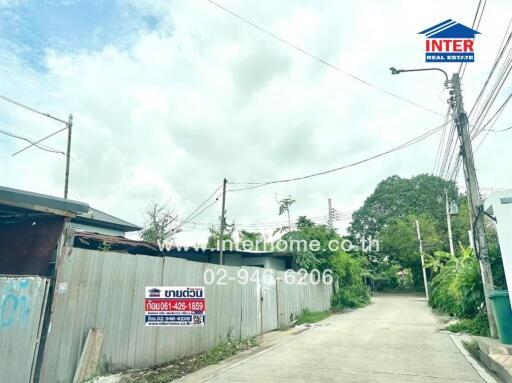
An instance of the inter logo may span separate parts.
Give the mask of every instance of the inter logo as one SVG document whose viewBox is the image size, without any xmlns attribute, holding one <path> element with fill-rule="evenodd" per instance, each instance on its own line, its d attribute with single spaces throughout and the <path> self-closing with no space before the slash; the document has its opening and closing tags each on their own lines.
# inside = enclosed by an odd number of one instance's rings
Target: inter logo
<svg viewBox="0 0 512 383">
<path fill-rule="evenodd" d="M 474 39 L 476 34 L 480 34 L 480 32 L 465 26 L 451 19 L 445 21 L 420 32 L 426 36 L 425 56 L 426 62 L 474 62 Z"/>
</svg>

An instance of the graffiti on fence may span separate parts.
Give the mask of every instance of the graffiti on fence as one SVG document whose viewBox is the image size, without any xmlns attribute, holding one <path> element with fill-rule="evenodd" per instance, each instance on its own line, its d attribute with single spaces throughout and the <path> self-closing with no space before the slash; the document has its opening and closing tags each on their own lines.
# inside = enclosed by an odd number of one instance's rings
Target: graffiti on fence
<svg viewBox="0 0 512 383">
<path fill-rule="evenodd" d="M 16 325 L 19 326 L 24 326 L 27 324 L 30 312 L 30 298 L 29 293 L 30 281 L 27 279 L 9 279 L 4 285 L 0 293 L 0 330 Z"/>
</svg>

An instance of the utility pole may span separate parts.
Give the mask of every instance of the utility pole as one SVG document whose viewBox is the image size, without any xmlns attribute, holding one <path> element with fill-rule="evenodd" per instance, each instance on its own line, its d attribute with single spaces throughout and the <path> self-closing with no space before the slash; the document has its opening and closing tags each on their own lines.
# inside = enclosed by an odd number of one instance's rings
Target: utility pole
<svg viewBox="0 0 512 383">
<path fill-rule="evenodd" d="M 464 109 L 460 83 L 460 78 L 458 73 L 454 73 L 452 76 L 450 93 L 452 96 L 449 101 L 452 108 L 460 143 L 461 155 L 463 160 L 465 180 L 468 197 L 470 214 L 472 226 L 472 232 L 475 239 L 475 250 L 479 260 L 480 268 L 484 291 L 487 313 L 490 329 L 491 336 L 496 338 L 497 332 L 496 323 L 490 302 L 489 295 L 494 289 L 493 278 L 488 256 L 488 249 L 484 226 L 484 216 L 482 210 L 482 202 L 479 191 L 475 168 L 470 136 L 468 130 L 468 118 Z"/>
<path fill-rule="evenodd" d="M 330 229 L 333 230 L 333 217 L 332 202 L 331 198 L 328 198 L 328 224 Z"/>
<path fill-rule="evenodd" d="M 448 193 L 446 189 L 445 190 L 445 202 L 446 212 L 448 231 L 450 253 L 453 258 L 455 255 L 453 243 L 450 212 L 449 210 Z"/>
<path fill-rule="evenodd" d="M 73 117 L 70 113 L 69 118 L 67 123 L 68 133 L 67 143 L 66 160 L 65 182 L 64 194 L 64 198 L 67 199 L 68 197 L 69 176 L 70 160 L 71 143 L 72 131 Z"/>
<path fill-rule="evenodd" d="M 417 219 L 416 222 L 415 220 L 416 226 L 417 236 L 419 244 L 419 249 L 421 260 L 422 270 L 424 283 L 425 291 L 427 302 L 429 301 L 429 294 L 427 281 L 426 272 L 424 264 L 424 258 L 422 242 L 420 231 L 419 223 Z"/>
<path fill-rule="evenodd" d="M 222 203 L 221 221 L 220 228 L 220 247 L 219 260 L 219 264 L 222 265 L 223 263 L 223 258 L 224 240 L 223 235 L 224 237 L 225 223 L 225 206 L 226 188 L 227 180 L 225 177 L 223 181 Z"/>
</svg>

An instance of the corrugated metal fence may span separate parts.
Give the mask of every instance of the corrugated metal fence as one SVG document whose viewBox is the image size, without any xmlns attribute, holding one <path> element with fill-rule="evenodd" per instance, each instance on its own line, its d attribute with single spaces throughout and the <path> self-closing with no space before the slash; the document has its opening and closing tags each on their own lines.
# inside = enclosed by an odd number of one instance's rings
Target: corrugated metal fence
<svg viewBox="0 0 512 383">
<path fill-rule="evenodd" d="M 285 326 L 305 308 L 316 311 L 329 310 L 332 287 L 319 281 L 312 283 L 309 277 L 303 285 L 298 284 L 298 276 L 290 283 L 291 278 L 285 281 L 284 272 L 275 272 L 271 278 L 267 268 L 222 266 L 227 272 L 220 271 L 221 266 L 166 257 L 156 257 L 70 248 L 65 248 L 58 262 L 58 273 L 51 317 L 51 330 L 48 336 L 41 376 L 42 383 L 71 382 L 89 328 L 102 328 L 104 332 L 101 366 L 104 371 L 115 371 L 124 369 L 145 367 L 204 351 L 228 339 L 242 339 Z M 144 290 L 146 286 L 206 286 L 206 327 L 145 327 L 144 322 Z M 209 270 L 210 284 L 205 284 L 205 270 Z"/>
<path fill-rule="evenodd" d="M 41 330 L 43 314 L 45 308 L 49 284 L 48 279 L 38 277 L 0 276 L 0 382 L 32 382 Z"/>
</svg>

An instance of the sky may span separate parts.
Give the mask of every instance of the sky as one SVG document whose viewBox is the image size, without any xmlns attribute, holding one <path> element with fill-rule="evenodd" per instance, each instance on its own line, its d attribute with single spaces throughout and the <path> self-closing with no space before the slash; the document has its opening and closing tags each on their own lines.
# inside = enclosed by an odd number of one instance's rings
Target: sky
<svg viewBox="0 0 512 383">
<path fill-rule="evenodd" d="M 205 0 L 158 1 L 0 0 L 0 94 L 66 120 L 71 112 L 74 119 L 71 158 L 70 197 L 141 226 L 144 222 L 144 211 L 150 202 L 165 204 L 183 220 L 227 179 L 231 182 L 259 182 L 300 176 L 342 166 L 390 149 L 443 123 L 447 106 L 442 74 L 434 72 L 391 76 L 388 67 L 417 68 L 432 66 L 424 62 L 424 38 L 418 32 L 449 18 L 471 27 L 478 1 L 272 1 L 218 0 L 218 3 L 343 70 L 337 71 L 248 25 Z M 333 206 L 347 217 L 362 204 L 381 180 L 393 175 L 405 177 L 432 172 L 441 132 L 417 144 L 355 167 L 311 179 L 226 194 L 227 217 L 241 229 L 259 228 L 267 234 L 287 217 L 278 214 L 277 200 L 290 196 L 297 201 L 290 208 L 292 221 L 301 215 L 320 217 L 328 215 L 327 198 L 332 198 Z M 64 181 L 65 156 L 32 148 L 15 156 L 11 155 L 27 144 L 0 134 L 1 185 L 62 197 Z M 512 3 L 508 0 L 488 0 L 475 43 L 475 62 L 467 65 L 462 84 L 466 108 L 472 105 L 488 74 L 512 15 Z M 512 131 L 489 134 L 475 155 L 479 184 L 484 187 L 512 188 L 512 176 L 510 172 Z M 63 127 L 60 123 L 0 101 L 0 128 L 31 139 L 39 138 Z M 219 200 L 188 224 L 175 240 L 189 244 L 206 242 L 209 224 L 218 222 L 221 207 Z M 347 72 L 432 110 L 437 114 L 403 101 L 353 79 Z M 63 152 L 67 146 L 65 131 L 44 142 Z M 512 110 L 506 109 L 493 129 L 503 129 L 512 125 Z M 497 98 L 493 112 L 512 90 L 510 79 Z M 458 70 L 457 63 L 436 65 L 450 73 Z M 349 221 L 335 222 L 342 234 Z"/>
</svg>

